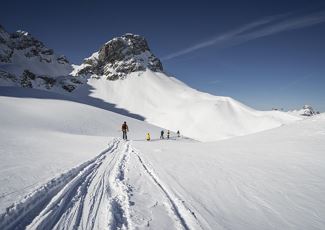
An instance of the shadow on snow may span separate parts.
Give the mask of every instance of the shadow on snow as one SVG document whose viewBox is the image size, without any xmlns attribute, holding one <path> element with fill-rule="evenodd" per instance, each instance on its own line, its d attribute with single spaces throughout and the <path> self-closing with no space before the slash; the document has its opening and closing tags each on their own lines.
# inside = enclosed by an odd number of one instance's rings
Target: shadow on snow
<svg viewBox="0 0 325 230">
<path fill-rule="evenodd" d="M 143 116 L 129 112 L 128 110 L 116 107 L 116 104 L 110 103 L 98 98 L 91 97 L 90 94 L 94 88 L 90 86 L 85 84 L 82 89 L 78 89 L 78 95 L 73 92 L 69 94 L 60 94 L 55 92 L 43 90 L 26 88 L 16 87 L 4 87 L 0 86 L 0 96 L 12 97 L 21 98 L 33 98 L 44 99 L 65 100 L 75 102 L 92 106 L 102 109 L 110 111 L 116 113 L 129 117 L 139 120 L 143 121 L 146 119 Z"/>
</svg>

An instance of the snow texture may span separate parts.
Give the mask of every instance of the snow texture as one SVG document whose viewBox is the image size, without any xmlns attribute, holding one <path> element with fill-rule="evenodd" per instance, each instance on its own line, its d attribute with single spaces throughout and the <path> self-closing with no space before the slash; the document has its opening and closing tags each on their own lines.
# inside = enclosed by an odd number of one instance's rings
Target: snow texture
<svg viewBox="0 0 325 230">
<path fill-rule="evenodd" d="M 1 180 L 0 195 L 0 229 L 180 229 L 325 229 L 325 202 L 323 194 L 325 187 L 325 144 L 325 116 L 322 114 L 270 130 L 245 136 L 207 143 L 199 142 L 172 134 L 169 140 L 159 140 L 160 129 L 145 122 L 130 118 L 88 105 L 68 100 L 68 97 L 34 89 L 0 88 L 2 92 L 7 92 L 5 96 L 0 96 L 0 118 L 3 123 L 0 133 Z M 130 129 L 129 142 L 116 137 L 120 135 L 120 126 L 125 119 L 128 123 Z M 152 138 L 150 142 L 144 140 L 147 132 L 151 133 Z"/>
<path fill-rule="evenodd" d="M 191 88 L 182 82 L 164 73 L 160 60 L 152 54 L 144 38 L 137 35 L 127 34 L 106 43 L 80 66 L 70 65 L 64 56 L 59 56 L 24 30 L 9 34 L 0 26 L 0 212 L 0 229 L 186 229 L 325 229 L 325 154 L 325 114 L 315 115 L 311 106 L 304 106 L 304 112 L 304 119 L 296 113 L 286 113 L 278 111 L 257 111 L 229 97 L 214 96 Z M 125 120 L 129 125 L 128 141 L 121 140 L 121 125 Z M 170 139 L 160 139 L 160 130 L 172 130 Z M 144 140 L 147 133 L 152 137 L 150 141 Z M 178 130 L 182 133 L 179 137 L 174 133 Z"/>
</svg>

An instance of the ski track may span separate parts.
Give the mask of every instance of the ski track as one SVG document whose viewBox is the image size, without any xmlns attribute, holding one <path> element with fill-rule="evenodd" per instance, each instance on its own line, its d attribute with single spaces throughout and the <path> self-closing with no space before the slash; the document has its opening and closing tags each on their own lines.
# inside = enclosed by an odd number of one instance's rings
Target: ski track
<svg viewBox="0 0 325 230">
<path fill-rule="evenodd" d="M 141 157 L 139 151 L 132 149 L 131 151 L 135 154 L 147 175 L 151 178 L 155 185 L 158 186 L 165 196 L 170 204 L 170 208 L 180 222 L 182 228 L 186 230 L 193 229 L 202 229 L 201 225 L 200 225 L 194 212 L 188 208 L 183 204 L 185 203 L 182 199 L 175 197 L 175 195 L 170 193 L 166 187 L 167 186 L 164 186 L 151 167 L 148 166 Z"/>
<path fill-rule="evenodd" d="M 132 148 L 129 142 L 125 142 L 119 139 L 114 139 L 109 145 L 107 149 L 94 158 L 50 181 L 25 197 L 23 200 L 7 208 L 5 213 L 0 215 L 0 229 L 4 230 L 15 229 L 110 229 L 132 229 L 137 228 L 132 225 L 132 217 L 130 214 L 130 196 L 132 189 L 127 177 L 128 165 L 130 157 L 135 157 L 144 173 L 151 182 L 155 186 L 160 190 L 166 202 L 166 212 L 174 219 L 176 229 L 202 229 L 194 213 L 184 205 L 184 202 L 168 191 L 151 168 L 145 162 L 141 156 L 140 152 Z"/>
</svg>

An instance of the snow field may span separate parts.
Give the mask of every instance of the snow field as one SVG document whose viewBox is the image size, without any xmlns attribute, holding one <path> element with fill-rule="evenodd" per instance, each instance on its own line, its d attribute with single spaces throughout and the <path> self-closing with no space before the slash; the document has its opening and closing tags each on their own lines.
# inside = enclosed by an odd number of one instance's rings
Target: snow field
<svg viewBox="0 0 325 230">
<path fill-rule="evenodd" d="M 15 229 L 19 228 L 34 229 L 69 229 L 73 228 L 84 229 L 132 229 L 137 228 L 168 229 L 200 229 L 199 225 L 195 218 L 195 214 L 186 208 L 164 187 L 155 174 L 143 161 L 138 151 L 132 149 L 129 143 L 116 138 L 110 143 L 109 147 L 93 159 L 53 179 L 27 196 L 23 200 L 8 208 L 0 217 L 0 229 Z"/>
<path fill-rule="evenodd" d="M 152 142 L 150 146 L 140 142 L 134 142 L 135 148 L 140 149 L 142 154 L 155 170 L 161 180 L 167 185 L 171 194 L 177 194 L 194 213 L 203 229 L 325 229 L 325 200 L 323 194 L 325 190 L 325 144 L 325 116 L 323 114 L 313 118 L 259 133 L 211 143 L 187 142 Z"/>
<path fill-rule="evenodd" d="M 17 96 L 0 96 L 0 118 L 1 122 L 0 137 L 0 175 L 0 199 L 0 214 L 9 206 L 51 179 L 76 166 L 91 159 L 101 152 L 112 138 L 121 136 L 121 124 L 126 120 L 130 129 L 129 138 L 137 140 L 144 140 L 145 133 L 149 131 L 156 139 L 161 129 L 140 121 L 87 105 L 74 102 L 63 96 L 56 94 L 38 90 L 7 87 L 0 87 L 0 94 L 6 92 L 15 94 Z"/>
<path fill-rule="evenodd" d="M 145 122 L 129 118 L 98 108 L 70 100 L 64 96 L 42 91 L 10 88 L 1 88 L 0 92 L 13 90 L 16 96 L 0 96 L 0 118 L 3 122 L 0 132 L 0 175 L 0 208 L 0 229 L 26 228 L 33 229 L 231 229 L 325 229 L 325 202 L 323 194 L 325 183 L 325 144 L 325 114 L 262 132 L 215 142 L 203 143 L 184 138 L 173 138 L 169 140 L 158 140 L 161 129 Z M 121 135 L 120 126 L 125 119 L 129 125 L 131 141 L 125 142 L 113 137 Z M 153 139 L 149 142 L 144 141 L 146 132 L 151 132 Z M 276 112 L 269 116 L 277 116 Z"/>
</svg>

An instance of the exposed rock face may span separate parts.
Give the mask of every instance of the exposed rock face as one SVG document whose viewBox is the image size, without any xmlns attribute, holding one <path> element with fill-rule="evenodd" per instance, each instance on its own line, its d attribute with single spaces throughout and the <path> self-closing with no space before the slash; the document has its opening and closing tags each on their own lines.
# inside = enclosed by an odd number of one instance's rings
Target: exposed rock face
<svg viewBox="0 0 325 230">
<path fill-rule="evenodd" d="M 72 73 L 72 67 L 66 57 L 62 55 L 60 56 L 56 55 L 53 49 L 47 48 L 43 43 L 32 36 L 28 32 L 20 31 L 9 33 L 0 25 L 0 86 L 17 86 L 27 88 L 35 88 L 49 90 L 58 89 L 70 92 L 74 90 L 81 84 L 85 83 L 88 77 L 99 78 L 103 76 L 109 80 L 124 79 L 129 73 L 148 70 L 149 69 L 156 72 L 162 72 L 163 68 L 160 60 L 151 53 L 146 40 L 142 36 L 130 34 L 126 34 L 120 37 L 115 38 L 104 44 L 99 51 L 95 53 L 90 57 L 85 59 L 84 63 L 79 66 L 78 65 Z"/>
<path fill-rule="evenodd" d="M 152 54 L 144 37 L 138 35 L 128 34 L 123 35 L 123 36 L 115 38 L 104 44 L 99 51 L 95 53 L 90 57 L 85 59 L 81 69 L 79 70 L 77 74 L 91 74 L 102 75 L 106 76 L 108 80 L 113 80 L 122 79 L 126 77 L 126 75 L 132 72 L 143 71 L 147 68 L 153 71 L 158 72 L 162 72 L 163 68 L 161 63 L 159 59 Z"/>
<path fill-rule="evenodd" d="M 303 108 L 303 114 L 301 115 L 307 116 L 311 116 L 316 115 L 316 113 L 313 108 L 312 106 L 308 105 L 304 105 Z"/>
<path fill-rule="evenodd" d="M 58 59 L 55 59 L 59 62 L 57 63 L 64 64 L 69 64 L 69 62 L 67 58 L 63 55 L 60 56 L 56 58 Z"/>
<path fill-rule="evenodd" d="M 54 53 L 53 49 L 47 48 L 43 43 L 32 36 L 28 33 L 23 31 L 19 31 L 9 34 L 0 24 L 0 85 L 11 86 L 18 86 L 26 88 L 36 88 L 49 90 L 53 88 L 53 87 L 65 90 L 70 92 L 76 88 L 78 84 L 83 83 L 75 77 L 68 75 L 73 70 L 67 58 L 63 55 L 59 56 Z"/>
<path fill-rule="evenodd" d="M 0 62 L 9 62 L 12 55 L 12 50 L 8 45 L 7 43 L 10 39 L 10 34 L 7 33 L 1 25 L 0 26 Z"/>
<path fill-rule="evenodd" d="M 14 50 L 25 50 L 24 55 L 29 58 L 34 57 L 38 57 L 41 62 L 51 62 L 51 57 L 48 57 L 54 54 L 53 50 L 48 48 L 44 46 L 44 44 L 33 37 L 29 33 L 22 31 L 18 31 L 10 34 L 5 31 L 3 27 L 0 26 L 0 40 L 1 48 L 6 48 L 0 54 L 0 61 L 9 63 L 12 62 L 11 58 Z"/>
</svg>

